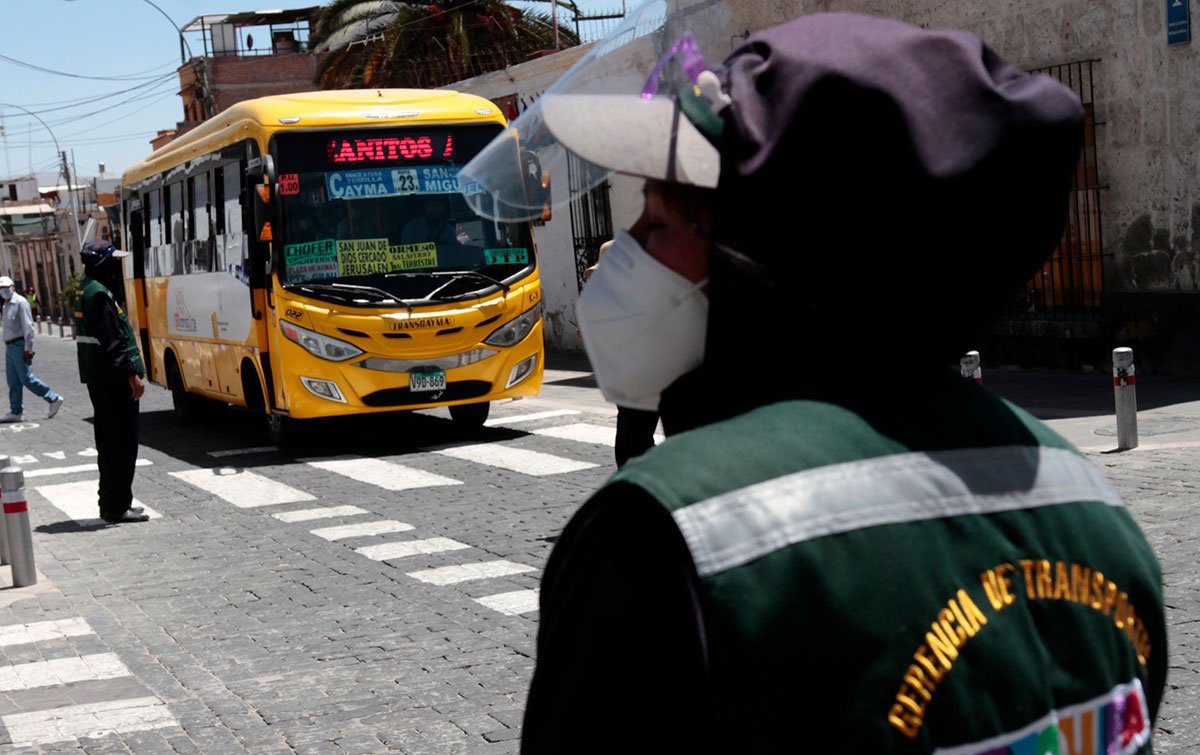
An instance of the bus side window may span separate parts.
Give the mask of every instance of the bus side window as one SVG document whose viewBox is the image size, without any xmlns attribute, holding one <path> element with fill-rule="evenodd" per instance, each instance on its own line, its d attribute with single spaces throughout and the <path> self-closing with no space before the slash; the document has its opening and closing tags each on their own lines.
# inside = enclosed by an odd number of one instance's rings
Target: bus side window
<svg viewBox="0 0 1200 755">
<path fill-rule="evenodd" d="M 213 222 L 211 216 L 211 190 L 208 172 L 202 172 L 189 179 L 193 193 L 191 206 L 192 210 L 190 220 L 194 232 L 192 246 L 193 270 L 197 272 L 210 272 L 214 270 L 212 247 L 214 242 L 212 232 Z"/>
<path fill-rule="evenodd" d="M 141 231 L 144 248 L 148 246 L 153 248 L 153 242 L 150 237 L 151 219 L 151 210 L 149 205 L 150 199 L 150 193 L 143 193 L 141 198 L 142 214 L 141 218 L 142 226 Z"/>
<path fill-rule="evenodd" d="M 168 245 L 172 243 L 172 238 L 173 232 L 171 210 L 172 209 L 171 186 L 163 187 L 162 196 L 162 209 L 160 217 L 162 222 L 163 232 L 162 243 Z"/>
<path fill-rule="evenodd" d="M 171 260 L 171 274 L 182 274 L 186 272 L 184 261 L 184 252 L 186 235 L 185 216 L 186 212 L 183 194 L 184 189 L 183 182 L 178 180 L 168 185 L 165 200 L 164 215 L 167 221 L 168 242 L 170 246 Z"/>
<path fill-rule="evenodd" d="M 245 269 L 247 253 L 243 231 L 244 211 L 242 197 L 242 178 L 243 172 L 239 163 L 229 163 L 223 167 L 223 192 L 224 206 L 222 211 L 226 240 L 224 247 L 225 255 L 223 262 L 223 269 L 236 274 L 244 282 L 248 273 Z"/>
<path fill-rule="evenodd" d="M 225 211 L 225 189 L 224 178 L 225 166 L 219 166 L 214 169 L 212 180 L 215 197 L 213 203 L 215 210 L 214 216 L 215 226 L 215 234 L 222 235 L 226 232 Z"/>
<path fill-rule="evenodd" d="M 196 196 L 196 176 L 187 177 L 186 184 L 186 196 L 183 208 L 184 220 L 186 228 L 185 240 L 190 242 L 197 239 L 197 228 L 195 208 Z"/>
<path fill-rule="evenodd" d="M 159 187 L 148 192 L 149 204 L 149 209 L 147 221 L 150 225 L 151 269 L 149 274 L 156 277 L 162 275 L 164 271 L 162 252 L 165 246 L 165 228 L 163 220 L 163 191 Z"/>
</svg>

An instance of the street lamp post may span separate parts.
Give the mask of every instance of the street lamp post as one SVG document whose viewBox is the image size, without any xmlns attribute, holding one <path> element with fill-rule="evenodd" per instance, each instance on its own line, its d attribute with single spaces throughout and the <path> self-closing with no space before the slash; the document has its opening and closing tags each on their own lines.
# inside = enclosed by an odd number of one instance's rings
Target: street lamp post
<svg viewBox="0 0 1200 755">
<path fill-rule="evenodd" d="M 181 64 L 186 63 L 187 59 L 191 58 L 190 46 L 184 36 L 182 31 L 168 14 L 164 11 L 160 7 L 150 0 L 143 0 L 146 4 L 151 6 L 167 19 L 177 31 L 180 41 Z M 185 46 L 187 52 L 185 57 Z"/>
<path fill-rule="evenodd" d="M 59 156 L 67 182 L 68 194 L 70 198 L 70 207 L 76 245 L 75 249 L 78 250 L 82 248 L 81 234 L 75 207 L 75 194 L 73 190 L 71 173 L 67 168 L 66 155 L 59 147 L 57 139 L 52 130 L 37 114 L 23 107 L 9 103 L 0 103 L 0 107 L 11 107 L 20 110 L 34 118 L 47 130 L 54 142 L 56 151 Z M 58 264 L 60 281 L 65 280 L 65 274 L 63 258 L 59 257 Z M 8 255 L 6 247 L 0 246 L 0 250 L 5 255 L 5 267 L 11 267 L 11 259 Z"/>
<path fill-rule="evenodd" d="M 77 248 L 81 248 L 82 244 L 79 226 L 75 208 L 74 195 L 71 175 L 66 161 L 65 154 L 60 148 L 55 135 L 48 125 L 35 113 L 23 107 L 9 103 L 0 103 L 0 107 L 11 107 L 20 110 L 34 118 L 47 130 L 55 144 L 55 149 L 61 161 L 63 171 L 67 180 L 68 194 L 71 200 L 70 206 L 77 244 Z"/>
</svg>

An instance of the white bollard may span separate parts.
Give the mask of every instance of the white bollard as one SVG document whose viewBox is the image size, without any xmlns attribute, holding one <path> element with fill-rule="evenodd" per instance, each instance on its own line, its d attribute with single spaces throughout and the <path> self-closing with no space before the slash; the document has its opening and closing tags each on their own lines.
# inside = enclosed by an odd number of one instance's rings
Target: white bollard
<svg viewBox="0 0 1200 755">
<path fill-rule="evenodd" d="M 14 587 L 22 587 L 36 584 L 37 580 L 34 558 L 23 471 L 14 465 L 0 470 L 0 485 L 3 489 L 3 516 L 5 523 L 8 547 L 12 562 L 12 582 Z"/>
<path fill-rule="evenodd" d="M 960 374 L 965 378 L 972 379 L 977 383 L 982 384 L 981 361 L 980 353 L 977 351 L 969 351 L 960 360 Z"/>
<path fill-rule="evenodd" d="M 1132 348 L 1120 347 L 1113 350 L 1113 378 L 1117 432 L 1117 444 L 1119 450 L 1128 450 L 1138 446 L 1136 383 Z"/>
<path fill-rule="evenodd" d="M 12 564 L 7 541 L 7 535 L 4 516 L 0 515 L 0 565 L 5 565 Z M 10 457 L 6 455 L 0 454 L 0 471 L 10 466 Z M 4 501 L 3 494 L 4 490 L 3 485 L 3 479 L 0 477 L 0 501 Z"/>
</svg>

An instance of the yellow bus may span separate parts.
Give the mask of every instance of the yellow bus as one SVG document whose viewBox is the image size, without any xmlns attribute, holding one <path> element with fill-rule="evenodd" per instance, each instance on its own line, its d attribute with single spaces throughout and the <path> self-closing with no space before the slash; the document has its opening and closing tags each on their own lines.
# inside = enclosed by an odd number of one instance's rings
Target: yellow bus
<svg viewBox="0 0 1200 755">
<path fill-rule="evenodd" d="M 476 96 L 445 90 L 343 90 L 279 95 L 241 102 L 165 145 L 124 172 L 121 191 L 123 246 L 132 253 L 125 265 L 127 312 L 139 333 L 150 380 L 171 390 L 176 417 L 187 423 L 200 412 L 205 398 L 263 413 L 272 442 L 285 443 L 303 419 L 446 406 L 453 421 L 471 429 L 486 421 L 490 401 L 536 395 L 541 387 L 544 357 L 541 290 L 531 223 L 495 223 L 472 212 L 456 177 L 460 168 L 507 125 L 495 104 Z M 531 192 L 549 190 L 532 163 Z"/>
</svg>

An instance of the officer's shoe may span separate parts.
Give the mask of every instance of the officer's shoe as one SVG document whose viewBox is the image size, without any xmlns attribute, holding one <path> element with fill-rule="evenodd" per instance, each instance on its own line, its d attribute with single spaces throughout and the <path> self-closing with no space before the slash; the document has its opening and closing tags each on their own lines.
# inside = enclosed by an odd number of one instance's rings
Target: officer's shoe
<svg viewBox="0 0 1200 755">
<path fill-rule="evenodd" d="M 19 413 L 11 413 L 11 412 L 0 419 L 0 423 L 11 423 L 22 422 L 24 421 L 23 414 Z"/>
<path fill-rule="evenodd" d="M 54 417 L 58 412 L 65 400 L 60 396 L 60 397 L 49 403 L 47 418 L 49 419 Z"/>
<path fill-rule="evenodd" d="M 143 522 L 148 521 L 149 517 L 144 514 L 144 508 L 139 506 L 133 506 L 128 509 L 120 516 L 116 518 L 104 517 L 105 521 L 111 524 L 127 522 Z"/>
</svg>

